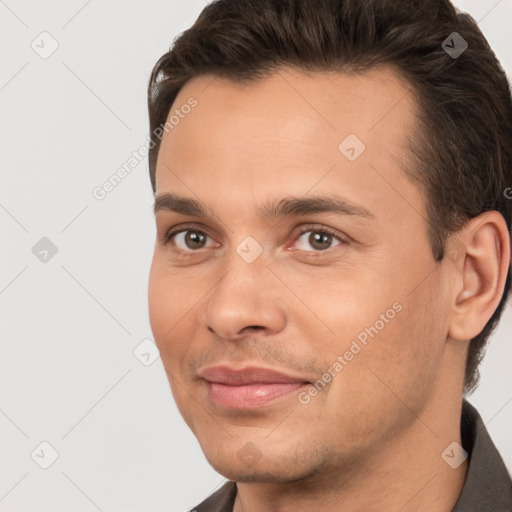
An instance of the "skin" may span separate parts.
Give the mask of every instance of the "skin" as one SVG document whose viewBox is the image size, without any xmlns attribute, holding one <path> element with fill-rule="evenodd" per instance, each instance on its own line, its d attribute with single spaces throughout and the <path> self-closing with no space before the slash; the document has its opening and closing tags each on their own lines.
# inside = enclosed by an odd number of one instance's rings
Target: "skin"
<svg viewBox="0 0 512 512">
<path fill-rule="evenodd" d="M 456 236 L 462 257 L 435 262 L 427 235 L 425 194 L 403 171 L 406 161 L 405 138 L 414 134 L 417 112 L 414 95 L 391 69 L 376 69 L 362 75 L 316 73 L 307 75 L 286 68 L 262 81 L 245 86 L 206 76 L 194 79 L 180 91 L 172 110 L 194 96 L 199 105 L 164 137 L 157 162 L 156 199 L 168 193 L 202 202 L 208 216 L 183 215 L 162 207 L 156 211 L 157 237 L 149 284 L 149 307 L 151 324 L 176 403 L 211 465 L 224 476 L 237 482 L 236 512 L 284 512 L 300 510 L 347 511 L 450 511 L 461 493 L 468 462 L 453 470 L 440 456 L 451 442 L 460 442 L 459 429 L 467 340 L 479 333 L 499 303 L 505 281 L 510 244 L 504 219 L 496 212 L 487 212 L 467 224 Z M 314 383 L 346 352 L 360 332 L 376 323 L 397 302 L 403 308 L 335 375 L 330 384 L 304 405 L 295 394 L 255 410 L 228 410 L 213 403 L 197 373 L 206 366 L 221 364 L 273 368 Z M 327 212 L 262 219 L 257 213 L 262 204 L 291 197 L 308 198 L 336 194 L 372 213 L 370 217 Z M 162 244 L 169 227 L 208 234 L 203 248 L 187 246 L 184 234 Z M 351 163 L 337 147 L 351 133 L 365 143 L 366 150 Z M 235 250 L 250 235 L 264 251 L 253 263 L 247 263 Z M 336 232 L 321 249 L 309 235 L 321 233 L 324 226 Z M 239 456 L 250 451 L 249 463 Z"/>
</svg>

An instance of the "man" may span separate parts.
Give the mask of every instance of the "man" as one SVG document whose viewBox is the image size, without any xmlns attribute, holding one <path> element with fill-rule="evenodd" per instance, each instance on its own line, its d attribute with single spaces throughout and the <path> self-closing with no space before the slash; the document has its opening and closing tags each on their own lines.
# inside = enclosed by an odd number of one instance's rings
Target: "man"
<svg viewBox="0 0 512 512">
<path fill-rule="evenodd" d="M 477 385 L 482 350 L 503 309 L 510 286 L 511 205 L 504 192 L 512 182 L 512 104 L 507 78 L 473 19 L 457 12 L 447 0 L 220 0 L 207 6 L 196 22 L 155 65 L 148 88 L 152 147 L 149 159 L 155 202 L 157 237 L 149 284 L 150 322 L 177 405 L 212 467 L 231 481 L 193 510 L 200 512 L 377 511 L 512 511 L 512 483 L 478 414 L 463 398 Z"/>
</svg>

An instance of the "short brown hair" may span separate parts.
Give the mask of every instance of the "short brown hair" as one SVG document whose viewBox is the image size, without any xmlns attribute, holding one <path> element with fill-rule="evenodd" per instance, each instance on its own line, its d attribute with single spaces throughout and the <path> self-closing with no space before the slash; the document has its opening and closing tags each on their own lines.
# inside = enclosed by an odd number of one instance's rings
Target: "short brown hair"
<svg viewBox="0 0 512 512">
<path fill-rule="evenodd" d="M 149 153 L 149 167 L 152 186 L 155 191 L 155 174 L 160 138 L 154 137 L 155 129 L 164 125 L 177 94 L 190 79 L 203 75 L 211 75 L 240 83 L 261 79 L 286 66 L 306 71 L 334 71 L 360 73 L 379 65 L 391 65 L 413 90 L 421 112 L 417 134 L 407 147 L 412 165 L 408 173 L 425 191 L 427 203 L 429 236 L 434 256 L 439 263 L 445 256 L 447 241 L 469 220 L 486 211 L 496 210 L 504 217 L 510 233 L 511 223 L 511 202 L 504 197 L 504 190 L 512 184 L 512 105 L 510 87 L 506 76 L 496 57 L 473 18 L 456 10 L 448 0 L 216 0 L 205 7 L 193 26 L 175 40 L 170 50 L 159 59 L 151 74 L 148 91 L 148 101 L 152 147 Z M 499 320 L 510 289 L 510 265 L 504 293 L 497 309 L 480 334 L 471 340 L 466 363 L 465 389 L 468 393 L 476 387 L 479 377 L 478 369 L 487 340 Z M 467 48 L 461 55 L 456 56 L 445 50 L 455 45 L 453 36 Z"/>
</svg>

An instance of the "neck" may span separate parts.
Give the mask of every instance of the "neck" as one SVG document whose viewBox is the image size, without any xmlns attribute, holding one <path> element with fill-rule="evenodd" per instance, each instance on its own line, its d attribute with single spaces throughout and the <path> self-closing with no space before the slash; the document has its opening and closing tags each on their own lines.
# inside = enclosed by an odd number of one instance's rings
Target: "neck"
<svg viewBox="0 0 512 512">
<path fill-rule="evenodd" d="M 294 512 L 298 510 L 321 510 L 325 512 L 365 512 L 369 510 L 378 510 L 382 512 L 432 512 L 451 512 L 462 490 L 467 470 L 467 460 L 455 470 L 440 456 L 453 441 L 461 444 L 460 433 L 461 399 L 453 400 L 451 404 L 445 395 L 441 408 L 438 400 L 426 407 L 411 426 L 384 445 L 372 450 L 370 454 L 350 464 L 341 464 L 328 473 L 317 474 L 299 481 L 280 483 L 237 483 L 238 490 L 233 512 Z"/>
</svg>

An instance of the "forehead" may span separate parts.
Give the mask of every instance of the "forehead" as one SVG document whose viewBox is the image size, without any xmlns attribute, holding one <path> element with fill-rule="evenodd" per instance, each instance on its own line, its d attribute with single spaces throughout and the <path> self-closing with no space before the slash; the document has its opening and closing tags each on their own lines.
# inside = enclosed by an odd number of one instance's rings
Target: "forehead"
<svg viewBox="0 0 512 512">
<path fill-rule="evenodd" d="M 177 124 L 163 137 L 158 159 L 156 177 L 157 191 L 185 193 L 190 196 L 191 187 L 207 196 L 214 192 L 217 199 L 233 200 L 233 189 L 241 196 L 256 198 L 268 194 L 268 190 L 286 189 L 288 194 L 303 195 L 310 190 L 343 186 L 349 198 L 357 199 L 357 193 L 379 189 L 384 194 L 382 179 L 386 180 L 400 188 L 407 155 L 404 145 L 407 138 L 412 136 L 416 125 L 416 102 L 408 85 L 390 69 L 380 68 L 363 74 L 327 73 L 305 73 L 289 69 L 283 69 L 264 79 L 248 84 L 240 84 L 210 76 L 201 76 L 184 85 L 174 103 L 168 118 L 193 98 L 198 104 L 192 109 L 184 109 Z M 379 200 L 379 193 L 367 193 L 369 203 Z"/>
</svg>

